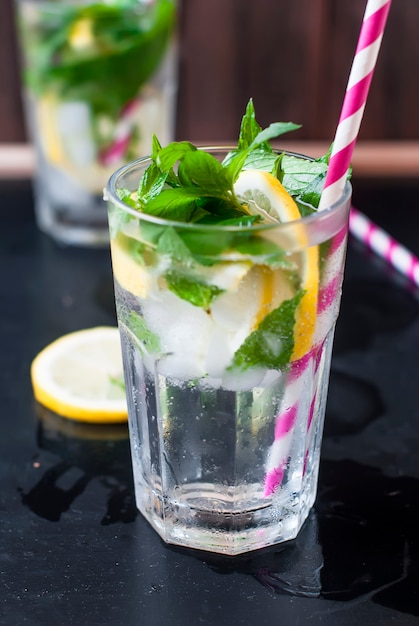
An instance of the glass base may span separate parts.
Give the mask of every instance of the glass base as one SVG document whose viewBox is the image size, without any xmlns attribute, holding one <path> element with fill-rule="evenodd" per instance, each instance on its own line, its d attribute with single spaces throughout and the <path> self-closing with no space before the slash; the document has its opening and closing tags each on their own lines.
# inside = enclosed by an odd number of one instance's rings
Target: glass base
<svg viewBox="0 0 419 626">
<path fill-rule="evenodd" d="M 225 502 L 225 488 L 197 483 L 183 488 L 178 486 L 172 496 L 162 498 L 159 489 L 145 489 L 141 486 L 136 492 L 137 506 L 142 514 L 165 542 L 183 547 L 233 556 L 268 547 L 295 539 L 309 514 L 315 500 L 316 494 L 317 477 L 310 479 L 306 476 L 304 480 L 304 491 L 299 492 L 292 489 L 292 480 L 272 498 L 266 498 L 263 505 L 259 497 L 259 506 L 233 512 L 231 502 Z M 260 485 L 251 486 L 247 485 L 246 489 L 260 495 Z"/>
</svg>

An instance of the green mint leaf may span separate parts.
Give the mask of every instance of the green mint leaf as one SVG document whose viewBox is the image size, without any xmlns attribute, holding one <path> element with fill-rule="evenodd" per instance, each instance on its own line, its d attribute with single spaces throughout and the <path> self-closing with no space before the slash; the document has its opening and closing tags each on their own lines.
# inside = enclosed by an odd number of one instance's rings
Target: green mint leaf
<svg viewBox="0 0 419 626">
<path fill-rule="evenodd" d="M 242 119 L 238 144 L 238 148 L 229 155 L 226 161 L 230 177 L 233 183 L 237 180 L 238 175 L 244 166 L 272 171 L 274 162 L 277 156 L 273 154 L 272 148 L 270 144 L 270 140 L 289 132 L 299 129 L 300 125 L 289 122 L 284 123 L 280 122 L 273 123 L 263 130 L 256 120 L 254 105 L 252 100 L 249 100 L 245 114 Z M 264 161 L 270 159 L 268 168 L 262 161 L 262 157 Z M 252 157 L 253 150 L 258 153 Z"/>
<path fill-rule="evenodd" d="M 257 329 L 250 334 L 235 353 L 231 364 L 227 370 L 237 369 L 242 371 L 254 367 L 261 367 L 269 369 L 282 369 L 288 366 L 294 347 L 294 338 L 295 314 L 298 306 L 305 292 L 300 290 L 292 299 L 284 301 L 280 306 L 266 316 L 259 325 Z"/>
<path fill-rule="evenodd" d="M 139 228 L 137 236 L 139 241 L 135 240 L 140 246 L 147 247 L 148 249 L 155 250 L 157 247 L 159 239 L 161 235 L 164 231 L 166 227 L 162 225 L 158 224 L 142 219 L 139 224 Z"/>
<path fill-rule="evenodd" d="M 158 241 L 157 252 L 168 257 L 175 263 L 179 263 L 187 267 L 191 266 L 195 263 L 193 257 L 189 249 L 185 244 L 174 228 L 168 227 L 163 232 Z"/>
<path fill-rule="evenodd" d="M 165 172 L 169 172 L 179 160 L 183 159 L 187 153 L 196 152 L 197 148 L 189 142 L 183 141 L 185 142 L 173 142 L 160 150 L 155 157 L 156 163 L 160 170 Z"/>
<path fill-rule="evenodd" d="M 119 188 L 121 189 L 117 189 L 117 194 L 121 201 L 135 209 L 139 207 L 137 207 L 137 203 L 136 201 L 134 196 L 133 198 L 133 193 L 127 189 L 123 188 Z"/>
<path fill-rule="evenodd" d="M 257 123 L 255 113 L 254 105 L 252 99 L 250 99 L 247 105 L 245 113 L 242 119 L 239 136 L 238 145 L 238 151 L 246 150 L 250 147 L 256 137 L 262 130 L 261 126 Z"/>
<path fill-rule="evenodd" d="M 162 190 L 159 195 L 153 197 L 145 203 L 143 210 L 147 213 L 156 217 L 160 217 L 170 221 L 186 222 L 190 222 L 197 205 L 197 201 L 202 195 L 201 191 L 196 189 L 177 187 Z"/>
<path fill-rule="evenodd" d="M 234 250 L 242 254 L 244 258 L 252 260 L 255 264 L 268 265 L 274 269 L 281 268 L 294 271 L 297 269 L 294 262 L 290 261 L 284 251 L 280 248 L 272 241 L 262 237 L 252 236 L 246 240 L 244 237 L 233 242 L 232 246 Z"/>
<path fill-rule="evenodd" d="M 129 315 L 128 323 L 128 327 L 137 339 L 141 350 L 146 354 L 152 354 L 160 352 L 160 344 L 159 337 L 151 331 L 148 328 L 144 319 L 139 314 L 132 310 Z"/>
<path fill-rule="evenodd" d="M 183 164 L 184 170 L 189 179 L 205 193 L 201 194 L 205 196 L 223 197 L 227 197 L 231 189 L 231 182 L 226 173 L 226 169 L 221 164 L 213 155 L 203 151 L 188 152 L 184 155 Z"/>
<path fill-rule="evenodd" d="M 252 148 L 259 146 L 279 136 L 298 129 L 302 127 L 297 124 L 290 122 L 276 122 L 271 124 L 257 135 L 249 147 Z"/>
<path fill-rule="evenodd" d="M 247 216 L 240 207 L 240 209 L 221 198 L 208 197 L 206 198 L 202 198 L 202 201 L 197 203 L 202 211 L 200 216 L 195 216 L 197 221 L 201 222 L 201 220 L 205 223 L 220 223 L 225 220 L 238 218 Z"/>
<path fill-rule="evenodd" d="M 160 142 L 155 134 L 153 132 L 152 139 L 152 148 L 151 155 L 154 161 L 156 161 L 158 153 L 159 153 L 162 148 Z"/>
<path fill-rule="evenodd" d="M 225 160 L 224 165 L 226 169 L 226 173 L 233 186 L 243 168 L 248 157 L 248 150 L 243 151 L 235 151 L 229 154 L 227 159 Z"/>
<path fill-rule="evenodd" d="M 268 127 L 263 130 L 256 120 L 255 109 L 251 98 L 247 105 L 245 114 L 242 119 L 238 143 L 238 151 L 245 151 L 263 145 L 263 149 L 269 152 L 272 151 L 269 141 L 281 135 L 301 128 L 301 126 L 290 122 L 279 122 L 271 123 Z"/>
<path fill-rule="evenodd" d="M 300 211 L 303 216 L 309 214 L 313 212 L 313 207 L 318 208 L 320 201 L 321 196 L 323 189 L 326 176 L 326 172 L 325 172 L 313 178 L 313 179 L 302 192 L 298 197 L 298 200 L 305 204 L 301 206 L 299 202 Z"/>
<path fill-rule="evenodd" d="M 224 226 L 245 227 L 249 227 L 260 222 L 262 218 L 258 215 L 240 215 L 242 216 L 233 217 L 226 219 L 222 219 L 218 218 L 217 224 Z"/>
<path fill-rule="evenodd" d="M 138 191 L 138 203 L 143 205 L 153 198 L 159 195 L 165 186 L 168 178 L 168 172 L 162 172 L 155 163 L 152 163 L 145 171 L 141 179 Z"/>
<path fill-rule="evenodd" d="M 192 187 L 193 185 L 193 181 L 190 177 L 189 173 L 187 169 L 185 169 L 184 162 L 180 160 L 178 167 L 178 173 L 177 171 L 178 179 L 178 183 L 183 187 Z"/>
<path fill-rule="evenodd" d="M 211 265 L 220 260 L 220 256 L 227 250 L 231 248 L 234 237 L 234 232 L 223 232 L 197 228 L 193 230 L 177 230 L 172 227 L 164 228 L 149 224 L 155 228 L 148 233 L 150 244 L 157 243 L 156 250 L 158 254 L 167 256 L 175 266 L 191 267 L 197 264 L 206 265 Z M 249 225 L 258 220 L 257 216 L 242 217 L 223 221 L 218 217 L 207 214 L 205 218 L 201 218 L 197 225 L 201 223 L 208 224 L 214 223 L 235 226 L 242 226 Z"/>
<path fill-rule="evenodd" d="M 217 261 L 221 254 L 229 249 L 234 238 L 234 232 L 230 232 L 226 230 L 218 230 L 214 229 L 213 231 L 204 228 L 201 230 L 195 229 L 182 232 L 181 235 L 182 239 L 195 258 L 205 265 L 211 264 Z"/>
<path fill-rule="evenodd" d="M 248 169 L 257 169 L 266 171 L 272 173 L 275 171 L 276 162 L 280 156 L 273 152 L 268 152 L 259 148 L 253 150 L 248 154 L 245 162 L 244 167 Z"/>
<path fill-rule="evenodd" d="M 303 159 L 290 155 L 284 154 L 278 165 L 277 176 L 289 193 L 294 196 L 300 196 L 313 181 L 319 176 L 325 175 L 327 170 L 327 164 L 320 160 L 313 160 Z"/>
<path fill-rule="evenodd" d="M 210 285 L 190 276 L 184 275 L 175 271 L 170 271 L 165 274 L 165 278 L 169 289 L 182 299 L 196 306 L 204 309 L 208 309 L 212 301 L 221 294 L 223 290 L 213 285 Z"/>
</svg>

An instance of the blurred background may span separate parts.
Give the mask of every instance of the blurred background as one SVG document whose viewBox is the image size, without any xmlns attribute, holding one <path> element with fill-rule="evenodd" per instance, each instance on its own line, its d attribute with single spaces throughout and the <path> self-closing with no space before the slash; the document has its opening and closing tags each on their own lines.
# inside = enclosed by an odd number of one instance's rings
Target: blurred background
<svg viewBox="0 0 419 626">
<path fill-rule="evenodd" d="M 293 139 L 315 145 L 319 142 L 329 143 L 333 137 L 365 7 L 365 0 L 256 0 L 182 0 L 179 31 L 180 58 L 176 137 L 199 142 L 226 141 L 237 137 L 239 121 L 250 96 L 254 99 L 259 122 L 264 126 L 273 121 L 294 121 L 302 124 L 302 129 L 293 135 Z M 358 175 L 369 175 L 394 173 L 407 167 L 405 161 L 411 164 L 408 176 L 419 172 L 419 118 L 418 114 L 419 88 L 417 77 L 419 46 L 417 27 L 419 20 L 419 0 L 399 0 L 393 3 L 361 130 L 357 152 L 359 164 Z M 13 0 L 2 0 L 0 27 L 1 46 L 0 61 L 0 144 L 24 144 L 28 139 L 23 119 Z M 362 152 L 362 145 L 376 149 L 379 141 L 378 152 Z"/>
</svg>

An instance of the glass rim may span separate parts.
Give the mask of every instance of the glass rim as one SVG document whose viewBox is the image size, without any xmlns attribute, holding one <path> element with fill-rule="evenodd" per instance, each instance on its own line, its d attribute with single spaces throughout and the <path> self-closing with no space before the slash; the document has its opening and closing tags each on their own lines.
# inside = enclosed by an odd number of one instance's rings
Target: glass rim
<svg viewBox="0 0 419 626">
<path fill-rule="evenodd" d="M 120 167 L 110 176 L 104 189 L 104 200 L 118 206 L 122 210 L 136 219 L 140 218 L 146 222 L 161 226 L 212 232 L 221 230 L 229 232 L 235 232 L 247 230 L 268 230 L 302 225 L 307 226 L 329 217 L 339 212 L 340 208 L 344 206 L 351 196 L 352 190 L 351 184 L 347 179 L 343 192 L 338 200 L 320 211 L 316 210 L 309 215 L 288 222 L 266 223 L 258 223 L 247 226 L 214 224 L 200 224 L 192 222 L 183 222 L 161 218 L 138 211 L 121 200 L 116 191 L 118 179 L 151 161 L 151 155 L 146 155 L 130 162 Z M 203 145 L 196 148 L 209 152 L 228 152 L 238 148 L 233 145 Z M 314 161 L 313 157 L 292 151 L 273 148 L 274 152 L 280 154 L 284 153 L 288 155 Z"/>
</svg>

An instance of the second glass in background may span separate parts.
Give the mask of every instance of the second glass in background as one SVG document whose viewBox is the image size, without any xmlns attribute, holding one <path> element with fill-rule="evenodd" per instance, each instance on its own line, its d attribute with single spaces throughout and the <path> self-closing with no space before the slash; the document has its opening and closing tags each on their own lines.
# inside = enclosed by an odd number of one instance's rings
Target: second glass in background
<svg viewBox="0 0 419 626">
<path fill-rule="evenodd" d="M 78 245 L 101 245 L 109 242 L 106 209 L 103 202 L 103 189 L 109 176 L 116 168 L 141 154 L 150 153 L 153 132 L 164 144 L 174 139 L 175 107 L 177 84 L 177 60 L 175 34 L 176 20 L 176 0 L 110 0 L 103 2 L 88 0 L 16 0 L 18 25 L 23 58 L 24 99 L 28 129 L 36 151 L 36 169 L 34 184 L 36 217 L 39 227 L 59 242 Z"/>
</svg>

